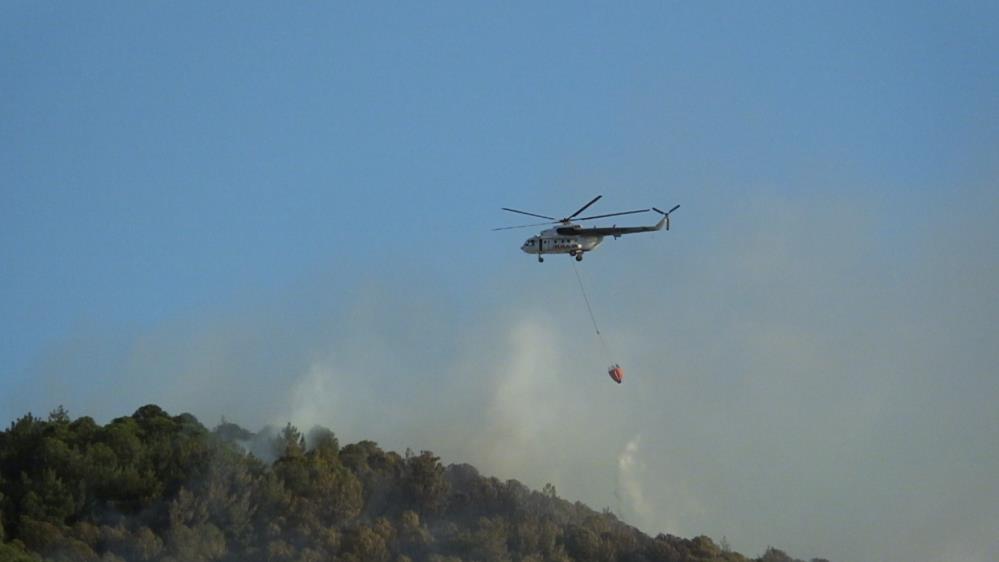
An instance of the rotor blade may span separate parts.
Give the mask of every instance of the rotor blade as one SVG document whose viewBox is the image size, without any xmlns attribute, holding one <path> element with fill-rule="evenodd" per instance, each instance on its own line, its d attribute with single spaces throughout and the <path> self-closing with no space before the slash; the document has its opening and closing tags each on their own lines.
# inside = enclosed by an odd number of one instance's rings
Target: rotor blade
<svg viewBox="0 0 999 562">
<path fill-rule="evenodd" d="M 544 226 L 557 223 L 561 221 L 553 221 L 555 222 L 550 222 L 531 224 L 514 226 L 500 227 L 491 229 L 492 231 L 496 231 L 532 227 Z"/>
<path fill-rule="evenodd" d="M 542 218 L 550 220 L 557 220 L 553 217 L 550 217 L 542 215 L 531 213 L 513 209 L 507 208 L 502 208 L 502 210 L 515 213 Z"/>
<path fill-rule="evenodd" d="M 572 219 L 581 213 L 590 206 L 598 200 L 602 198 L 602 195 L 598 195 L 593 199 L 574 213 L 563 220 L 567 220 Z"/>
<path fill-rule="evenodd" d="M 573 220 L 581 221 L 584 220 L 589 220 L 608 217 L 648 212 L 650 209 L 641 209 L 643 210 L 638 210 L 623 212 L 614 213 L 592 216 L 578 218 Z"/>
</svg>

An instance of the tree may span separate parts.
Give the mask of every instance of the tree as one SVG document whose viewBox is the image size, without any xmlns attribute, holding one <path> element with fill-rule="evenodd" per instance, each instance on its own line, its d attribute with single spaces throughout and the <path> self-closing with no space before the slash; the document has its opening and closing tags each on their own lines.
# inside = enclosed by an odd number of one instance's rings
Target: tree
<svg viewBox="0 0 999 562">
<path fill-rule="evenodd" d="M 693 555 L 699 558 L 710 559 L 720 557 L 723 551 L 715 544 L 711 538 L 705 535 L 701 535 L 691 540 L 691 551 Z"/>
<path fill-rule="evenodd" d="M 226 553 L 226 541 L 222 531 L 210 523 L 205 523 L 190 527 L 182 525 L 171 528 L 168 534 L 168 550 L 180 560 L 187 562 L 200 562 L 221 559 Z"/>
<path fill-rule="evenodd" d="M 448 490 L 448 484 L 444 476 L 444 467 L 439 463 L 440 459 L 428 451 L 423 451 L 418 455 L 410 455 L 405 462 L 405 469 L 404 492 L 407 504 L 413 507 L 418 511 L 433 513 L 439 511 L 443 506 Z"/>
<path fill-rule="evenodd" d="M 306 449 L 305 444 L 305 440 L 300 431 L 290 423 L 287 423 L 285 427 L 281 432 L 274 445 L 275 454 L 283 458 L 295 458 L 304 455 Z"/>
<path fill-rule="evenodd" d="M 370 527 L 364 525 L 360 525 L 346 534 L 344 538 L 344 549 L 346 553 L 352 554 L 359 560 L 367 562 L 384 562 L 388 560 L 390 552 L 386 543 L 383 537 Z"/>
<path fill-rule="evenodd" d="M 247 442 L 253 438 L 254 434 L 234 423 L 228 422 L 224 416 L 223 416 L 219 425 L 214 428 L 213 433 L 221 439 L 222 441 L 232 443 Z"/>
<path fill-rule="evenodd" d="M 72 492 L 52 468 L 44 468 L 40 476 L 33 480 L 28 478 L 27 474 L 22 473 L 24 486 L 28 491 L 25 501 L 25 512 L 38 519 L 61 524 L 76 511 L 76 502 Z"/>
<path fill-rule="evenodd" d="M 39 562 L 40 559 L 28 553 L 24 548 L 12 543 L 4 543 L 0 542 L 0 560 L 7 562 Z"/>
<path fill-rule="evenodd" d="M 394 562 L 476 560 L 481 562 L 624 560 L 635 562 L 697 560 L 747 562 L 743 556 L 729 552 L 726 538 L 719 549 L 707 536 L 687 539 L 664 535 L 652 539 L 609 514 L 558 498 L 553 484 L 537 492 L 516 481 L 485 477 L 468 464 L 445 467 L 432 452 L 397 454 L 368 441 L 340 446 L 332 431 L 316 427 L 305 440 L 294 426 L 252 434 L 251 442 L 275 446 L 279 458 L 270 463 L 232 444 L 249 433 L 226 421 L 210 432 L 188 413 L 173 417 L 153 404 L 101 426 L 88 417 L 71 420 L 68 413 L 57 408 L 46 421 L 26 414 L 0 433 L 0 560 L 82 562 L 205 562 L 223 560 L 319 562 L 323 560 Z M 770 548 L 760 562 L 789 562 L 789 556 Z"/>
<path fill-rule="evenodd" d="M 432 535 L 421 523 L 419 514 L 411 510 L 406 510 L 400 515 L 398 539 L 399 550 L 416 556 L 421 559 L 432 542 Z"/>
<path fill-rule="evenodd" d="M 102 430 L 101 441 L 115 453 L 116 463 L 120 466 L 134 466 L 140 463 L 144 448 L 139 435 L 139 427 L 135 420 L 128 418 L 118 418 Z"/>
<path fill-rule="evenodd" d="M 165 546 L 163 540 L 152 531 L 149 527 L 143 526 L 136 530 L 123 536 L 116 553 L 130 561 L 150 561 L 156 559 L 163 551 Z"/>
<path fill-rule="evenodd" d="M 48 421 L 51 423 L 57 423 L 68 424 L 70 421 L 70 417 L 67 410 L 62 406 L 64 405 L 59 405 L 55 410 L 51 411 L 48 417 Z"/>
<path fill-rule="evenodd" d="M 315 426 L 309 431 L 308 438 L 306 441 L 310 448 L 325 457 L 335 457 L 339 451 L 339 443 L 334 433 L 329 429 L 319 426 Z"/>
<path fill-rule="evenodd" d="M 759 560 L 762 562 L 795 562 L 794 559 L 781 550 L 778 549 L 771 546 L 768 546 L 767 550 Z"/>
<path fill-rule="evenodd" d="M 600 538 L 592 531 L 588 529 L 572 525 L 566 533 L 565 544 L 567 552 L 573 559 L 582 561 L 597 560 L 600 550 Z"/>
<path fill-rule="evenodd" d="M 47 521 L 40 521 L 26 515 L 21 515 L 19 523 L 19 539 L 23 541 L 27 548 L 38 553 L 48 553 L 54 551 L 58 544 L 62 536 L 62 532 L 61 528 Z"/>
</svg>

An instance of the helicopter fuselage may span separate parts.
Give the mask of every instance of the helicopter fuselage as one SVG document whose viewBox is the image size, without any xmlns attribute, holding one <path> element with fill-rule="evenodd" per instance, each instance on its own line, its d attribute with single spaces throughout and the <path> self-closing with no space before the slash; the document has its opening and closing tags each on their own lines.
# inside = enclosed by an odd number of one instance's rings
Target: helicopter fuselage
<svg viewBox="0 0 999 562">
<path fill-rule="evenodd" d="M 522 252 L 535 255 L 552 254 L 564 254 L 575 255 L 595 249 L 603 240 L 603 236 L 593 236 L 559 233 L 559 229 L 548 229 L 526 240 L 521 247 Z"/>
<path fill-rule="evenodd" d="M 584 253 L 595 249 L 603 240 L 604 236 L 612 236 L 616 238 L 626 234 L 657 231 L 662 229 L 668 223 L 668 215 L 663 212 L 663 218 L 653 226 L 621 227 L 594 227 L 584 228 L 577 224 L 565 223 L 561 226 L 545 230 L 538 235 L 527 239 L 521 247 L 525 253 L 537 255 L 539 261 L 543 261 L 543 254 L 568 254 L 575 257 L 577 261 L 581 261 Z"/>
</svg>

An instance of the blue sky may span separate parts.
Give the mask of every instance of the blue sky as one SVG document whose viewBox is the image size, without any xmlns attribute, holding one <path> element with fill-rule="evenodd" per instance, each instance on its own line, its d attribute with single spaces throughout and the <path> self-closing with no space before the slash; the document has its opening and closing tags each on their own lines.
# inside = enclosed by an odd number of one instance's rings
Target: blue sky
<svg viewBox="0 0 999 562">
<path fill-rule="evenodd" d="M 73 413 L 107 419 L 152 400 L 213 420 L 242 411 L 247 426 L 299 415 L 250 396 L 213 402 L 167 385 L 192 373 L 230 383 L 241 368 L 265 396 L 281 395 L 281 384 L 316 384 L 316 363 L 379 365 L 382 374 L 350 390 L 380 401 L 425 365 L 446 373 L 509 368 L 501 352 L 483 351 L 491 360 L 465 357 L 485 341 L 506 341 L 524 362 L 546 364 L 543 351 L 519 348 L 522 333 L 547 332 L 574 359 L 588 337 L 571 276 L 562 264 L 540 267 L 517 249 L 530 230 L 495 233 L 488 228 L 521 222 L 502 205 L 560 216 L 600 193 L 599 212 L 682 203 L 670 233 L 608 242 L 584 262 L 599 313 L 627 368 L 667 351 L 692 374 L 662 388 L 707 395 L 751 383 L 730 378 L 732 368 L 768 374 L 828 368 L 830 356 L 857 372 L 927 372 L 906 383 L 887 375 L 876 388 L 846 388 L 871 378 L 816 379 L 790 396 L 823 411 L 830 395 L 871 416 L 857 431 L 870 437 L 853 452 L 897 481 L 927 479 L 946 489 L 947 470 L 910 471 L 913 452 L 944 445 L 924 433 L 911 434 L 878 465 L 868 447 L 898 441 L 873 426 L 918 424 L 920 408 L 942 403 L 945 414 L 978 413 L 964 425 L 935 418 L 926 431 L 985 448 L 946 452 L 970 466 L 998 466 L 995 415 L 995 310 L 999 128 L 999 10 L 991 3 L 723 3 L 547 4 L 309 5 L 275 7 L 261 3 L 71 5 L 7 3 L 0 19 L 0 330 L 0 419 L 66 404 Z M 811 492 L 761 507 L 780 494 L 761 472 L 720 473 L 714 481 L 672 466 L 697 501 L 664 493 L 632 506 L 631 519 L 650 531 L 706 532 L 754 555 L 767 544 L 788 545 L 793 553 L 843 559 L 903 559 L 842 518 L 865 507 L 856 491 L 859 468 L 842 476 L 806 462 L 785 476 Z M 658 442 L 654 437 L 668 421 L 710 441 L 699 412 L 642 402 L 648 390 L 606 407 L 656 411 L 608 436 L 607 457 L 565 458 L 633 484 L 615 463 L 621 451 L 643 451 L 650 481 L 676 450 L 703 460 L 713 454 L 698 441 Z M 561 477 L 438 437 L 361 425 L 353 438 L 373 436 L 405 448 L 408 437 L 536 485 Z M 924 537 L 914 550 L 945 541 L 919 526 L 968 529 L 967 521 L 999 522 L 995 507 L 967 507 L 940 523 L 929 515 L 942 497 L 909 500 L 900 490 L 892 497 L 918 515 L 892 521 L 899 536 Z M 479 420 L 489 436 L 525 381 L 494 376 L 480 387 L 431 378 L 455 391 L 425 398 L 437 411 L 474 395 L 496 418 Z M 760 388 L 758 409 L 731 403 L 725 428 L 755 428 L 738 443 L 771 442 L 768 431 L 801 425 L 813 410 L 780 410 Z M 832 533 L 793 527 L 792 520 L 846 494 L 823 523 Z M 559 490 L 590 503 L 612 502 L 610 491 L 586 497 L 593 484 L 565 475 Z M 988 559 L 998 546 L 968 530 L 964 559 Z M 412 417 L 434 427 L 477 414 L 472 407 L 435 418 Z M 712 496 L 706 491 L 740 486 L 764 489 L 760 496 Z M 999 497 L 994 481 L 968 474 L 988 498 Z M 763 462 L 750 446 L 737 457 L 751 467 Z M 739 532 L 737 523 L 751 516 L 765 522 Z M 755 418 L 767 408 L 782 412 L 777 418 Z M 673 513 L 660 505 L 689 505 L 687 512 Z M 758 515 L 784 508 L 788 519 Z M 952 549 L 926 556 L 954 560 Z M 568 400 L 561 411 L 585 415 Z M 843 430 L 833 422 L 815 435 Z"/>
</svg>

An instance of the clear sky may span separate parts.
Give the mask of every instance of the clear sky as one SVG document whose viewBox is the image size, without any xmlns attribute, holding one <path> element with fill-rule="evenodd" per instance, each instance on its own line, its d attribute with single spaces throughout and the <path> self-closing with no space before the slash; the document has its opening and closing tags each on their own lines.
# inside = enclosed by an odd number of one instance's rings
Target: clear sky
<svg viewBox="0 0 999 562">
<path fill-rule="evenodd" d="M 798 556 L 851 560 L 995 560 L 999 555 L 999 325 L 999 10 L 996 3 L 564 3 L 274 4 L 262 3 L 77 4 L 7 2 L 0 12 L 0 421 L 65 404 L 71 413 L 107 420 L 151 401 L 214 423 L 223 415 L 250 427 L 290 421 L 328 424 L 345 439 L 373 438 L 390 447 L 426 448 L 537 487 L 551 480 L 562 496 L 614 509 L 649 533 L 709 534 L 752 556 L 775 544 Z M 541 266 L 517 249 L 531 229 L 493 233 L 488 228 L 521 222 L 502 205 L 560 217 L 599 193 L 603 212 L 681 203 L 672 231 L 607 241 L 581 264 L 599 319 L 627 379 L 619 388 L 608 379 L 568 264 L 553 258 Z"/>
</svg>

